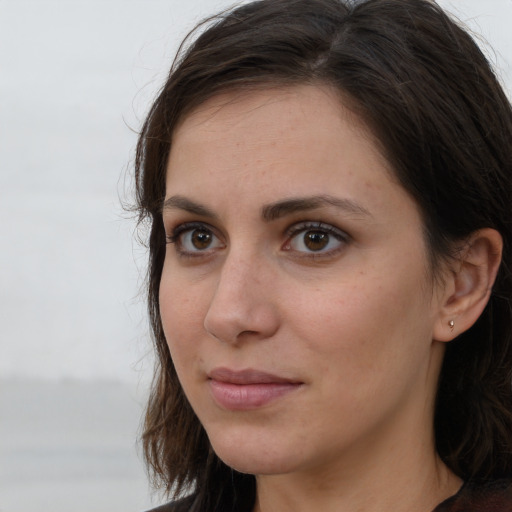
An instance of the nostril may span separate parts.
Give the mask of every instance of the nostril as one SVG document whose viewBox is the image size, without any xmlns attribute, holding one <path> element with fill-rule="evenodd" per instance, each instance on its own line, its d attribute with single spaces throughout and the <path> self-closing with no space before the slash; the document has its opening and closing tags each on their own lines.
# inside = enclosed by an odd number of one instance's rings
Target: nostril
<svg viewBox="0 0 512 512">
<path fill-rule="evenodd" d="M 240 332 L 237 337 L 240 338 L 242 338 L 248 336 L 253 336 L 258 334 L 258 332 L 253 330 L 245 330 L 241 332 Z"/>
<path fill-rule="evenodd" d="M 209 335 L 218 340 L 223 342 L 235 344 L 244 341 L 262 339 L 270 337 L 277 331 L 279 322 L 276 313 L 266 303 L 248 308 L 242 308 L 238 307 L 217 309 L 211 308 L 207 314 L 204 321 L 204 328 Z"/>
</svg>

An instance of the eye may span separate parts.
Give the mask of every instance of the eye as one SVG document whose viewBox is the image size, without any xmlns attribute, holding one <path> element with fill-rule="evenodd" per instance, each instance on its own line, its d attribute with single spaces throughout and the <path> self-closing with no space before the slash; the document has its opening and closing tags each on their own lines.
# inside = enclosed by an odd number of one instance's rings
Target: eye
<svg viewBox="0 0 512 512">
<path fill-rule="evenodd" d="M 176 245 L 176 249 L 179 254 L 186 255 L 197 255 L 211 251 L 223 247 L 224 245 L 214 232 L 205 224 L 187 223 L 178 226 L 174 229 L 171 235 L 167 237 L 167 241 Z"/>
<path fill-rule="evenodd" d="M 317 222 L 315 223 L 303 223 L 293 226 L 288 232 L 289 238 L 283 249 L 289 251 L 295 251 L 300 253 L 321 254 L 330 254 L 342 249 L 348 240 L 348 235 L 333 226 L 326 224 Z"/>
</svg>

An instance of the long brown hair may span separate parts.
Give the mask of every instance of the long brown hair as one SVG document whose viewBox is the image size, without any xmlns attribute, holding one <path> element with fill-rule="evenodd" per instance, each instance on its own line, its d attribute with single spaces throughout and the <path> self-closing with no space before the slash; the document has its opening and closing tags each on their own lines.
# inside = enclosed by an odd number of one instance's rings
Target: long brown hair
<svg viewBox="0 0 512 512">
<path fill-rule="evenodd" d="M 208 21 L 195 41 L 181 51 L 142 128 L 136 154 L 136 187 L 140 218 L 150 220 L 148 299 L 150 317 L 158 360 L 154 382 L 146 413 L 143 443 L 147 460 L 156 482 L 178 493 L 195 484 L 201 494 L 202 510 L 214 510 L 219 502 L 226 510 L 249 503 L 254 493 L 254 477 L 233 472 L 214 455 L 204 430 L 184 396 L 163 334 L 159 311 L 159 287 L 166 245 L 160 210 L 165 192 L 165 169 L 175 127 L 184 116 L 211 96 L 227 90 L 300 83 L 326 83 L 337 87 L 347 104 L 368 124 L 401 183 L 421 208 L 433 270 L 440 258 L 448 257 L 453 240 L 460 240 L 481 227 L 497 228 L 504 240 L 503 261 L 488 305 L 475 325 L 448 345 L 440 379 L 435 414 L 435 432 L 438 452 L 447 465 L 463 479 L 508 476 L 512 475 L 512 274 L 512 109 L 488 62 L 468 33 L 429 0 L 262 0 L 244 5 Z"/>
</svg>

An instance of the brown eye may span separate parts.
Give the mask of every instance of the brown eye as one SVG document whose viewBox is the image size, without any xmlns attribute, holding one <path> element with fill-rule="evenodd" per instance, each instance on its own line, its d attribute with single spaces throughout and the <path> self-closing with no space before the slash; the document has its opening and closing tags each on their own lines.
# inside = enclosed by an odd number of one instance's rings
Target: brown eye
<svg viewBox="0 0 512 512">
<path fill-rule="evenodd" d="M 329 234 L 319 231 L 308 231 L 304 233 L 303 241 L 304 245 L 311 251 L 319 251 L 323 249 L 328 245 L 329 241 Z"/>
<path fill-rule="evenodd" d="M 343 231 L 332 225 L 319 222 L 315 223 L 300 223 L 291 227 L 288 233 L 289 239 L 284 247 L 285 250 L 300 253 L 304 256 L 317 254 L 326 256 L 335 254 L 346 246 L 349 240 L 349 236 Z"/>
<path fill-rule="evenodd" d="M 205 250 L 211 245 L 213 240 L 213 236 L 211 232 L 203 229 L 196 229 L 191 232 L 190 241 L 194 247 L 198 250 Z"/>
<path fill-rule="evenodd" d="M 224 245 L 217 235 L 208 226 L 194 223 L 195 224 L 184 224 L 179 226 L 174 230 L 174 234 L 168 237 L 168 242 L 175 244 L 177 252 L 182 255 L 191 255 L 210 254 L 210 252 L 224 247 Z"/>
</svg>

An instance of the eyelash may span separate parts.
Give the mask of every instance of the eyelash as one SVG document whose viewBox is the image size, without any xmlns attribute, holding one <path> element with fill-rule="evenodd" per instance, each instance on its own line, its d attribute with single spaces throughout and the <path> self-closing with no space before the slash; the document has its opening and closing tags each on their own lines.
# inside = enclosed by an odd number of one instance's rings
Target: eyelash
<svg viewBox="0 0 512 512">
<path fill-rule="evenodd" d="M 345 245 L 349 242 L 350 238 L 348 234 L 332 225 L 317 221 L 318 222 L 304 222 L 293 225 L 286 231 L 287 241 L 282 250 L 289 251 L 293 251 L 290 247 L 295 238 L 302 233 L 305 234 L 309 232 L 315 231 L 333 238 L 343 245 L 326 251 L 296 251 L 299 258 L 312 258 L 317 259 L 325 257 L 326 258 L 332 257 L 342 250 Z"/>
<path fill-rule="evenodd" d="M 166 244 L 175 244 L 177 254 L 181 257 L 185 258 L 204 257 L 207 253 L 207 251 L 189 251 L 184 249 L 181 238 L 184 234 L 198 230 L 209 232 L 218 239 L 219 237 L 215 234 L 215 230 L 207 224 L 199 222 L 190 222 L 188 223 L 180 224 L 173 229 L 171 234 L 166 236 Z"/>
<path fill-rule="evenodd" d="M 285 234 L 287 239 L 281 250 L 288 252 L 295 252 L 297 257 L 315 259 L 332 257 L 343 249 L 343 247 L 350 239 L 349 235 L 343 231 L 329 224 L 318 222 L 303 222 L 295 224 L 286 230 Z M 204 250 L 190 251 L 183 248 L 182 236 L 187 233 L 195 230 L 199 230 L 211 233 L 216 239 L 220 240 L 216 234 L 214 228 L 205 223 L 197 222 L 191 222 L 178 225 L 173 229 L 171 234 L 166 236 L 166 243 L 171 244 L 175 244 L 177 253 L 180 257 L 185 258 L 204 257 L 212 253 L 212 249 L 207 248 Z M 309 231 L 315 231 L 333 237 L 344 245 L 326 251 L 294 251 L 291 247 L 293 240 L 301 233 L 305 234 Z"/>
</svg>

